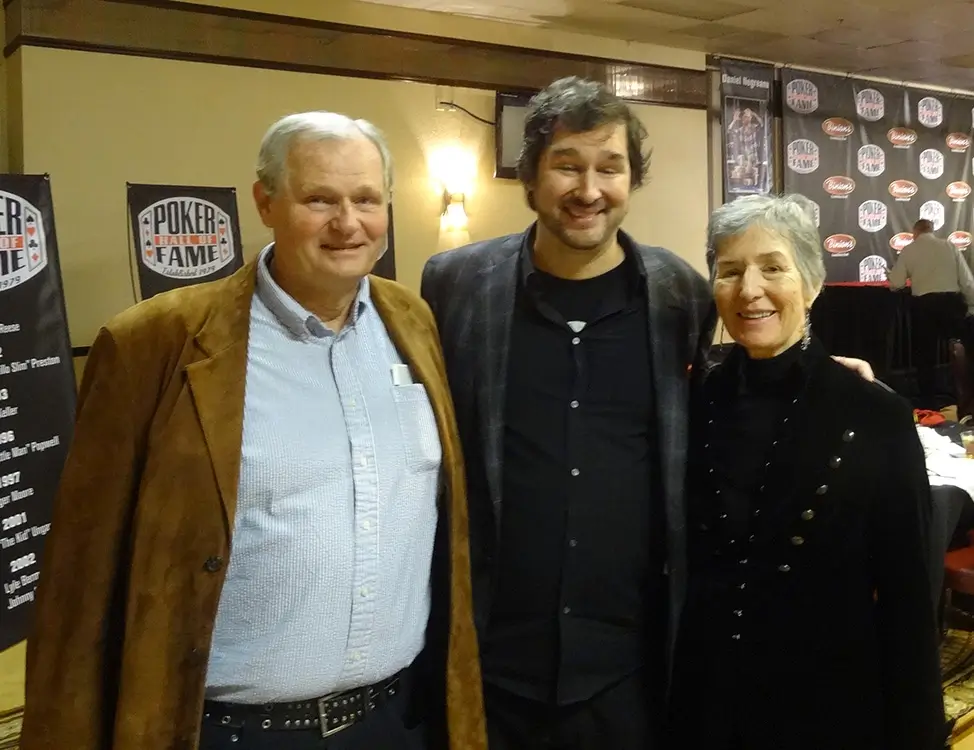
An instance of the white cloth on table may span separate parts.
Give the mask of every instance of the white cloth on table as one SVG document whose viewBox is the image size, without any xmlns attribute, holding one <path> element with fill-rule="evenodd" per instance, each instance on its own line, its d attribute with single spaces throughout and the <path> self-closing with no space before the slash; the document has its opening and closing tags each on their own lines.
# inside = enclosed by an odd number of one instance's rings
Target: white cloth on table
<svg viewBox="0 0 974 750">
<path fill-rule="evenodd" d="M 974 460 L 966 459 L 964 447 L 953 442 L 949 437 L 940 434 L 931 428 L 917 425 L 916 429 L 925 454 L 925 460 L 929 481 L 932 486 L 941 485 L 953 485 L 962 488 L 974 499 Z"/>
</svg>

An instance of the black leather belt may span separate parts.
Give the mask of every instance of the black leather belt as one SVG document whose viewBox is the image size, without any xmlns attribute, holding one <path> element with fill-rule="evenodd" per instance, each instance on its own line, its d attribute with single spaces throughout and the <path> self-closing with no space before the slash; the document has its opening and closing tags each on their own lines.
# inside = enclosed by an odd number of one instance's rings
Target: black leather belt
<svg viewBox="0 0 974 750">
<path fill-rule="evenodd" d="M 344 730 L 365 719 L 367 715 L 399 693 L 401 672 L 392 677 L 373 685 L 331 694 L 319 698 L 301 702 L 254 705 L 227 703 L 207 700 L 204 704 L 204 721 L 230 727 L 258 727 L 264 730 L 297 730 L 320 729 L 322 737 L 327 738 Z"/>
</svg>

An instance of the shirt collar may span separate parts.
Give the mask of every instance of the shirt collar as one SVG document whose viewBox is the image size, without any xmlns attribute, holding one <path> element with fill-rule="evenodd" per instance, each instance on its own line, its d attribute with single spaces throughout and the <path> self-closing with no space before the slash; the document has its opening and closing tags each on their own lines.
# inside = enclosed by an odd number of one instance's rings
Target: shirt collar
<svg viewBox="0 0 974 750">
<path fill-rule="evenodd" d="M 259 298 L 281 324 L 299 339 L 322 338 L 335 334 L 316 316 L 307 310 L 282 289 L 274 279 L 270 271 L 270 265 L 275 245 L 271 243 L 261 250 L 257 260 L 256 292 Z M 354 328 L 359 318 L 371 304 L 370 285 L 368 277 L 364 277 L 361 282 L 346 325 Z"/>
<path fill-rule="evenodd" d="M 645 286 L 646 272 L 643 264 L 636 253 L 636 244 L 626 232 L 619 230 L 617 237 L 625 255 L 623 264 L 626 268 L 626 275 L 629 282 L 629 291 L 636 294 L 640 288 Z M 529 288 L 530 280 L 537 270 L 533 260 L 534 254 L 534 242 L 536 235 L 537 221 L 524 234 L 520 251 L 520 277 L 521 285 L 525 288 Z"/>
</svg>

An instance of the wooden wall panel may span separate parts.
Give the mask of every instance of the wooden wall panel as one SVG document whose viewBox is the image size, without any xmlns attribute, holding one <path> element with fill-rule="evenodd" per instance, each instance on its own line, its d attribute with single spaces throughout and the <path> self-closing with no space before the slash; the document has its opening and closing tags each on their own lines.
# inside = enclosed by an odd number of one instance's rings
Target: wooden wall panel
<svg viewBox="0 0 974 750">
<path fill-rule="evenodd" d="M 536 91 L 561 76 L 576 75 L 603 81 L 623 97 L 638 102 L 704 109 L 707 104 L 706 72 L 604 60 L 566 54 L 323 23 L 310 20 L 176 3 L 129 0 L 10 0 L 7 10 L 5 57 L 25 45 L 65 48 L 372 78 L 415 80 L 430 83 L 505 91 Z"/>
</svg>

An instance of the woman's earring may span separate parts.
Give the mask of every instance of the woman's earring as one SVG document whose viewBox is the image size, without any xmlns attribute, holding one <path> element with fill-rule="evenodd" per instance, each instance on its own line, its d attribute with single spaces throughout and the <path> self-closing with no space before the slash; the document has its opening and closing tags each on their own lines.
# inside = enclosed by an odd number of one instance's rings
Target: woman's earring
<svg viewBox="0 0 974 750">
<path fill-rule="evenodd" d="M 803 336 L 801 343 L 801 348 L 803 351 L 808 349 L 811 341 L 811 330 L 810 311 L 806 310 Z"/>
</svg>

